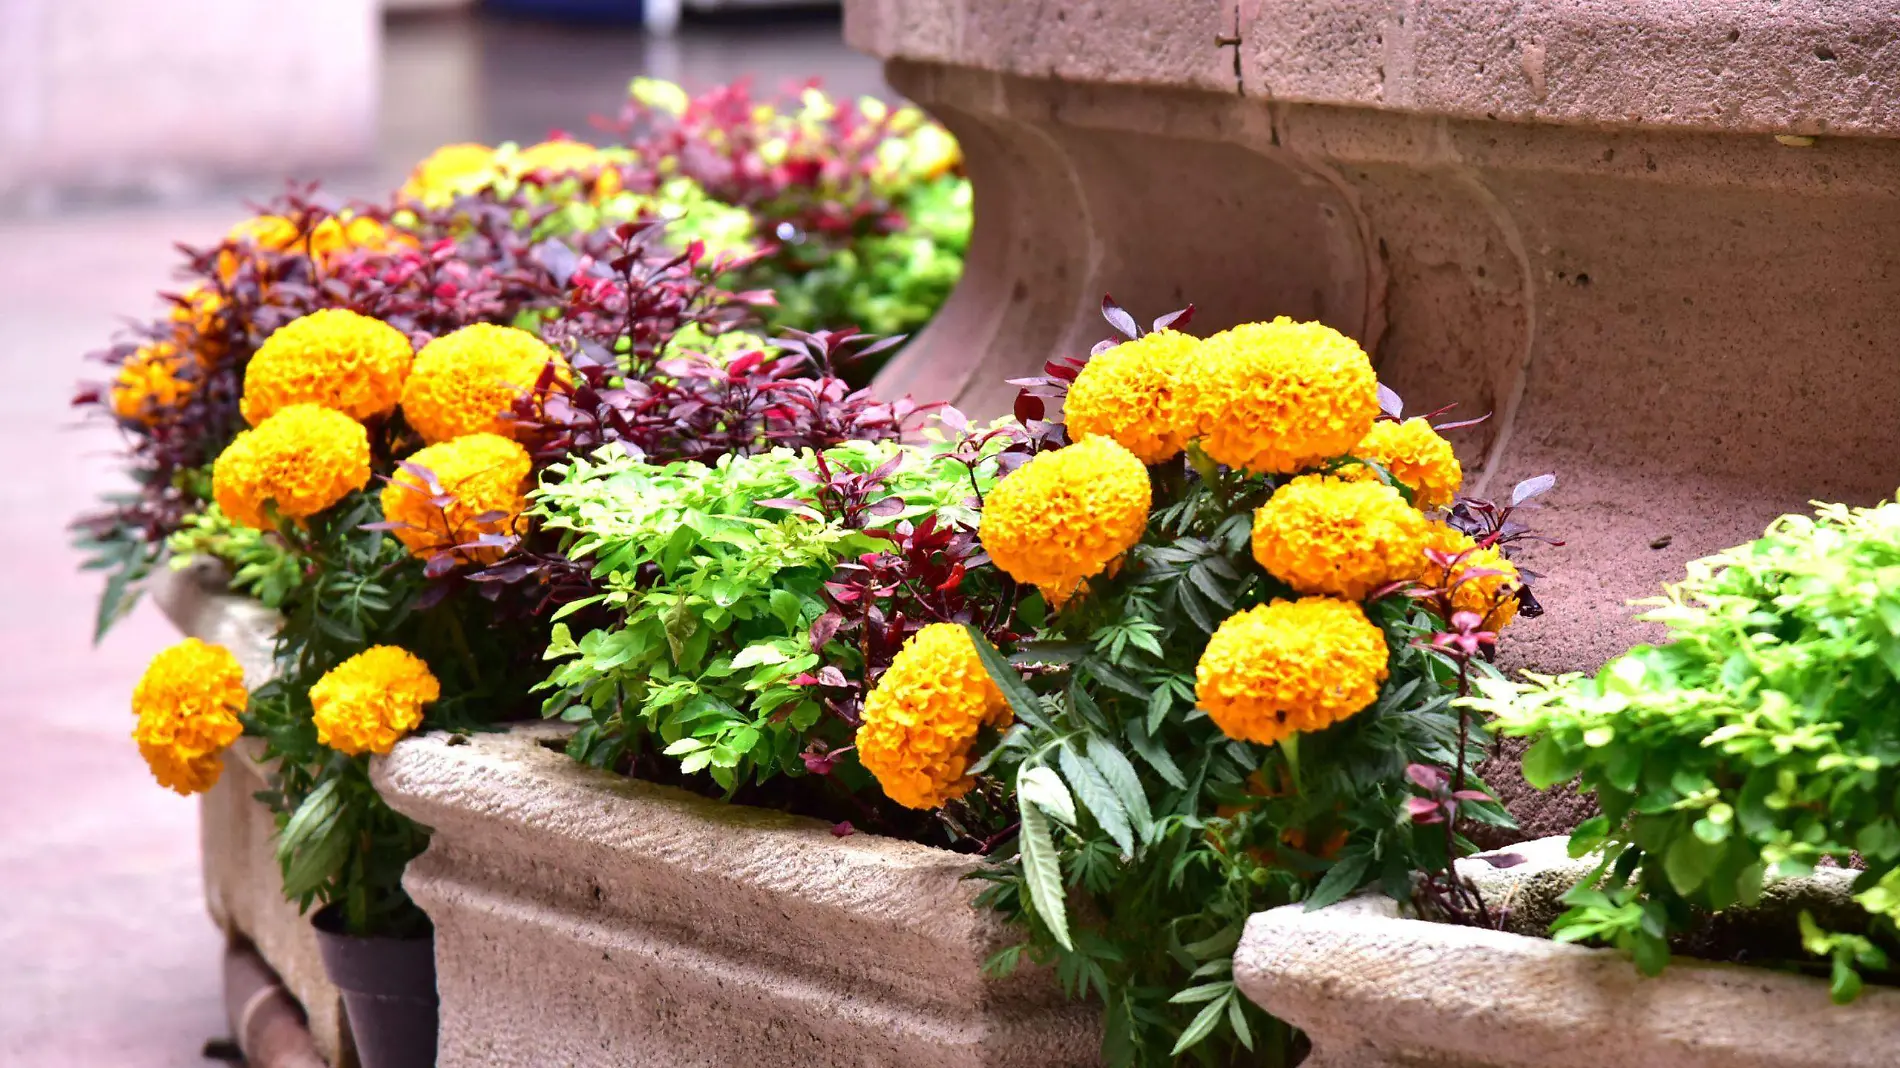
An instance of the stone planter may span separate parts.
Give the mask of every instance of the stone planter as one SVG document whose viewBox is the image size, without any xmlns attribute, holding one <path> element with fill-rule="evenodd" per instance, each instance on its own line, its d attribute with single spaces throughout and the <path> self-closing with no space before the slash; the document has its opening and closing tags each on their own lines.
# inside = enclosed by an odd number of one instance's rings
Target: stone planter
<svg viewBox="0 0 1900 1068">
<path fill-rule="evenodd" d="M 1685 561 L 1756 536 L 1771 517 L 1816 498 L 1868 503 L 1900 483 L 1900 387 L 1888 328 L 1900 306 L 1900 6 L 1877 0 L 1626 0 L 1610 4 L 1557 0 L 1087 0 L 1054 6 L 981 0 L 846 0 L 847 39 L 885 61 L 888 81 L 947 124 L 962 142 L 975 188 L 977 224 L 964 278 L 937 320 L 892 363 L 880 385 L 1000 415 L 1016 391 L 1004 379 L 1035 373 L 1049 355 L 1080 355 L 1109 332 L 1093 310 L 1105 291 L 1145 317 L 1195 301 L 1197 332 L 1278 314 L 1320 319 L 1362 340 L 1414 412 L 1455 401 L 1491 422 L 1461 436 L 1472 493 L 1503 493 L 1519 478 L 1555 470 L 1561 480 L 1538 524 L 1566 540 L 1538 589 L 1550 616 L 1520 628 L 1511 657 L 1552 670 L 1593 666 L 1647 635 L 1623 606 L 1680 574 Z"/>
<path fill-rule="evenodd" d="M 981 962 L 1012 938 L 996 917 L 973 908 L 970 858 L 865 834 L 838 838 L 820 822 L 731 805 L 586 768 L 541 743 L 559 735 L 537 724 L 463 739 L 433 734 L 406 740 L 374 765 L 376 786 L 390 805 L 434 830 L 430 848 L 409 866 L 403 884 L 435 923 L 441 1021 L 440 1068 L 560 1064 L 568 1068 L 636 1064 L 660 1067 L 719 1065 L 1062 1066 L 1094 1064 L 1100 1032 L 1092 1009 L 1067 1001 L 1047 976 L 1025 973 L 999 983 L 981 975 Z"/>
<path fill-rule="evenodd" d="M 1250 920 L 1235 959 L 1235 979 L 1250 999 L 1306 1031 L 1315 1049 L 1305 1068 L 1772 1068 L 1875 1068 L 1893 1064 L 1895 1035 L 1900 1035 L 1900 989 L 1869 987 L 1852 1006 L 1831 1005 L 1825 981 L 1799 975 L 1677 958 L 1658 978 L 1643 978 L 1623 954 L 1504 932 L 1451 926 L 1403 918 L 1389 899 L 1362 897 L 1310 913 L 1296 905 L 1257 914 Z M 1554 898 L 1586 869 L 1561 859 L 1560 838 L 1519 846 L 1532 862 L 1503 872 L 1466 862 L 1493 904 L 1510 896 L 1524 903 L 1523 919 L 1547 923 Z M 1846 878 L 1820 879 L 1838 890 Z"/>
<path fill-rule="evenodd" d="M 200 801 L 201 842 L 207 910 L 228 938 L 250 943 L 304 1008 L 313 1044 L 333 1068 L 354 1068 L 356 1061 L 339 991 L 328 979 L 319 954 L 315 932 L 294 904 L 285 900 L 274 846 L 275 816 L 253 796 L 267 785 L 267 769 L 257 759 L 263 750 L 261 739 L 243 738 L 226 753 L 221 780 Z M 255 686 L 270 673 L 269 641 L 278 623 L 276 614 L 247 599 L 223 593 L 222 574 L 214 567 L 164 573 L 154 582 L 153 599 L 184 634 L 227 646 L 244 666 L 248 684 Z"/>
</svg>

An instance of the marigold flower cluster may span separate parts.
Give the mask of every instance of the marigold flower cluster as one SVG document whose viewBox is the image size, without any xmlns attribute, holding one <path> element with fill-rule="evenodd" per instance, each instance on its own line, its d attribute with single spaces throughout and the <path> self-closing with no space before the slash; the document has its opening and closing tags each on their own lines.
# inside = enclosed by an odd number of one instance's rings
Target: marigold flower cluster
<svg viewBox="0 0 1900 1068">
<path fill-rule="evenodd" d="M 550 363 L 564 382 L 568 377 L 567 369 L 556 352 L 531 333 L 512 327 L 476 323 L 430 341 L 417 355 L 400 399 L 406 421 L 431 444 L 482 431 L 511 437 L 516 424 L 503 416 L 518 395 L 532 388 Z"/>
<path fill-rule="evenodd" d="M 247 367 L 241 409 L 246 420 L 255 425 L 288 405 L 313 404 L 336 410 L 358 421 L 388 415 L 396 409 L 414 354 L 408 338 L 388 324 L 346 309 L 326 309 L 301 317 L 274 331 L 260 346 Z"/>
<path fill-rule="evenodd" d="M 1058 450 L 1039 454 L 1005 478 L 989 493 L 980 522 L 980 541 L 996 565 L 1018 581 L 1031 584 L 1060 599 L 1079 583 L 1104 571 L 1114 559 L 1138 543 L 1146 527 L 1152 497 L 1147 469 L 1133 453 L 1106 436 L 1095 436 Z"/>
<path fill-rule="evenodd" d="M 1064 418 L 1072 437 L 1080 439 L 1099 434 L 1113 439 L 1146 464 L 1155 464 L 1176 456 L 1186 444 L 1183 379 L 1192 374 L 1201 341 L 1173 330 L 1160 330 L 1115 346 L 1089 360 L 1073 383 L 1065 400 Z"/>
<path fill-rule="evenodd" d="M 1013 719 L 1006 700 L 985 669 L 967 631 L 957 624 L 937 623 L 922 628 L 905 643 L 866 700 L 856 742 L 860 762 L 893 801 L 914 809 L 934 809 L 967 793 L 975 781 L 967 773 L 972 747 L 982 727 L 1006 728 Z"/>
<path fill-rule="evenodd" d="M 525 448 L 508 438 L 482 431 L 431 445 L 410 456 L 382 490 L 381 501 L 385 519 L 395 524 L 391 532 L 418 558 L 426 559 L 446 550 L 465 562 L 491 563 L 502 555 L 499 547 L 470 547 L 484 534 L 516 534 L 522 530 L 526 482 L 533 463 Z M 415 469 L 425 470 L 433 481 L 421 477 Z"/>
<path fill-rule="evenodd" d="M 1353 457 L 1376 462 L 1385 467 L 1394 479 L 1412 490 L 1416 506 L 1423 511 L 1434 511 L 1451 506 L 1462 483 L 1462 468 L 1450 444 L 1422 417 L 1402 421 L 1380 420 L 1351 451 Z M 1362 464 L 1353 464 L 1341 468 L 1336 474 L 1350 480 L 1377 480 L 1377 473 Z"/>
<path fill-rule="evenodd" d="M 1298 477 L 1276 491 L 1254 514 L 1252 552 L 1262 567 L 1300 594 L 1328 594 L 1359 602 L 1382 585 L 1416 577 L 1425 565 L 1424 548 L 1430 524 L 1422 514 L 1406 503 L 1396 488 L 1377 482 L 1352 482 L 1325 475 L 1311 474 Z"/>
<path fill-rule="evenodd" d="M 1500 630 L 1514 620 L 1518 609 L 1517 589 L 1522 585 L 1518 569 L 1494 546 L 1479 548 L 1471 537 L 1449 526 L 1433 525 L 1425 546 L 1451 557 L 1455 560 L 1448 577 L 1444 569 L 1427 560 L 1419 579 L 1430 587 L 1451 587 L 1452 611 L 1471 611 L 1483 617 L 1485 629 Z"/>
<path fill-rule="evenodd" d="M 203 792 L 217 783 L 222 771 L 221 753 L 243 733 L 239 718 L 248 700 L 241 667 L 229 650 L 190 637 L 160 652 L 149 664 L 132 694 L 132 708 L 138 720 L 132 736 L 159 784 L 184 795 Z"/>
<path fill-rule="evenodd" d="M 218 258 L 218 274 L 227 284 L 234 279 L 245 257 L 241 249 L 246 246 L 269 252 L 300 251 L 321 262 L 341 252 L 357 249 L 380 251 L 415 245 L 413 238 L 372 217 L 358 215 L 325 217 L 305 234 L 294 220 L 278 215 L 265 214 L 241 221 L 226 234 L 226 241 L 237 247 L 221 252 Z"/>
<path fill-rule="evenodd" d="M 456 197 L 474 194 L 492 182 L 499 172 L 496 151 L 485 144 L 457 143 L 439 147 L 416 166 L 399 192 L 402 199 L 437 206 L 452 202 Z"/>
<path fill-rule="evenodd" d="M 421 725 L 425 707 L 440 698 L 440 684 L 424 661 L 398 646 L 377 645 L 351 657 L 324 674 L 308 691 L 319 742 L 345 754 L 388 753 L 395 743 Z"/>
<path fill-rule="evenodd" d="M 273 507 L 278 516 L 297 519 L 313 516 L 367 485 L 371 474 L 368 436 L 363 426 L 340 412 L 309 404 L 298 404 L 283 408 L 251 430 L 241 432 L 218 457 L 213 467 L 213 495 L 223 512 L 236 521 L 258 530 L 274 529 L 267 508 Z"/>
<path fill-rule="evenodd" d="M 1293 733 L 1321 730 L 1356 714 L 1376 700 L 1379 688 L 1388 675 L 1388 650 L 1383 633 L 1356 603 L 1328 597 L 1308 597 L 1293 601 L 1277 601 L 1236 614 L 1222 623 L 1210 640 L 1195 670 L 1198 703 L 1227 736 L 1266 745 L 1276 744 Z"/>
</svg>

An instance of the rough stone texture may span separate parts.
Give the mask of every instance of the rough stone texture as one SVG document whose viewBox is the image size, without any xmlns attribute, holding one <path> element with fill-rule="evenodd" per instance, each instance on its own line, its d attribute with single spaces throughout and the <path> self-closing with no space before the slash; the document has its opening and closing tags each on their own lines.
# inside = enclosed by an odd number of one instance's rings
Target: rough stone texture
<svg viewBox="0 0 1900 1068">
<path fill-rule="evenodd" d="M 982 977 L 979 965 L 1011 937 L 993 915 L 973 908 L 970 858 L 866 834 L 838 838 L 816 821 L 728 805 L 586 768 L 538 743 L 552 735 L 539 725 L 453 742 L 440 734 L 407 739 L 373 767 L 377 788 L 393 807 L 433 829 L 431 846 L 405 873 L 405 886 L 434 921 L 441 1011 L 440 1068 L 781 1065 L 1056 1066 L 1093 1064 L 1100 1034 L 1092 1011 L 1066 1000 L 1047 977 L 1027 973 L 999 983 Z"/>
<path fill-rule="evenodd" d="M 202 855 L 208 912 L 230 937 L 250 942 L 305 1010 L 312 1039 L 325 1059 L 337 1068 L 351 1068 L 356 1062 L 339 990 L 329 981 L 318 951 L 314 930 L 295 904 L 285 900 L 280 868 L 275 856 L 275 817 L 253 794 L 266 786 L 264 768 L 253 758 L 262 751 L 262 740 L 245 738 L 225 754 L 225 775 L 201 800 Z"/>
<path fill-rule="evenodd" d="M 1869 987 L 1853 1006 L 1834 1006 L 1823 981 L 1799 975 L 1677 958 L 1658 978 L 1642 978 L 1624 955 L 1514 934 L 1405 919 L 1389 899 L 1360 897 L 1312 913 L 1292 905 L 1251 917 L 1235 959 L 1235 979 L 1251 1000 L 1307 1032 L 1315 1048 L 1306 1068 L 1623 1068 L 1666 1065 L 1670 1068 L 1874 1068 L 1892 1063 L 1892 1037 L 1900 1032 L 1900 990 Z M 1464 861 L 1494 904 L 1511 895 L 1526 916 L 1552 914 L 1552 899 L 1589 868 L 1563 855 L 1561 838 L 1516 847 L 1533 862 L 1507 871 Z M 1848 875 L 1822 873 L 1816 881 L 1837 891 Z"/>
<path fill-rule="evenodd" d="M 1008 409 L 1016 378 L 1109 334 L 1093 310 L 1105 291 L 1145 318 L 1194 300 L 1198 332 L 1280 314 L 1323 320 L 1362 340 L 1414 412 L 1451 402 L 1494 418 L 1460 439 L 1470 493 L 1506 494 L 1515 480 L 1553 470 L 1560 482 L 1536 521 L 1568 545 L 1530 554 L 1548 616 L 1512 629 L 1508 666 L 1586 669 L 1657 631 L 1632 619 L 1627 601 L 1654 594 L 1690 560 L 1758 535 L 1770 518 L 1816 499 L 1869 502 L 1894 491 L 1899 383 L 1885 326 L 1900 306 L 1900 12 L 1873 0 L 1754 0 L 1718 5 L 1681 0 L 1274 0 L 1221 4 L 1144 0 L 1084 19 L 997 0 L 847 0 L 847 38 L 886 60 L 890 82 L 941 118 L 964 143 L 979 219 L 965 277 L 936 322 L 892 363 L 880 385 L 992 415 Z M 1227 58 L 1227 81 L 1211 86 L 1208 56 Z"/>
<path fill-rule="evenodd" d="M 10 0 L 0 6 L 0 195 L 46 186 L 158 189 L 208 177 L 273 173 L 366 162 L 375 147 L 381 11 L 377 0 L 197 0 L 186 6 L 126 0 Z"/>
<path fill-rule="evenodd" d="M 246 939 L 304 1007 L 317 1050 L 336 1068 L 352 1068 L 355 1058 L 339 991 L 330 982 L 320 959 L 314 931 L 295 905 L 285 900 L 280 868 L 274 854 L 275 816 L 252 795 L 267 787 L 267 768 L 257 760 L 263 751 L 262 739 L 243 738 L 226 753 L 221 779 L 200 801 L 201 848 L 207 909 L 228 937 Z M 228 647 L 244 666 L 248 686 L 256 686 L 270 676 L 270 643 L 281 617 L 251 600 L 223 592 L 223 573 L 211 560 L 203 565 L 157 576 L 151 597 L 184 634 Z"/>
</svg>

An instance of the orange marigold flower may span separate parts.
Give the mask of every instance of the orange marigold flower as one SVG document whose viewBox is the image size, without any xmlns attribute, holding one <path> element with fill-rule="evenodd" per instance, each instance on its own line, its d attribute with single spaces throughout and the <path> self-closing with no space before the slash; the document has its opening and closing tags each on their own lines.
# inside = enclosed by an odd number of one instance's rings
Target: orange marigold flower
<svg viewBox="0 0 1900 1068">
<path fill-rule="evenodd" d="M 273 505 L 278 516 L 299 519 L 314 515 L 368 484 L 370 471 L 368 434 L 361 424 L 341 413 L 307 403 L 283 408 L 251 430 L 241 432 L 216 459 L 213 471 L 214 498 L 227 516 L 257 530 L 273 529 L 266 507 Z"/>
<path fill-rule="evenodd" d="M 1493 631 L 1501 630 L 1515 619 L 1518 609 L 1517 590 L 1523 585 L 1518 570 L 1495 546 L 1479 549 L 1471 537 L 1449 526 L 1434 523 L 1428 532 L 1424 548 L 1434 549 L 1456 560 L 1448 580 L 1444 569 L 1424 558 L 1420 581 L 1431 587 L 1453 586 L 1452 611 L 1472 611 L 1484 618 L 1484 628 Z"/>
<path fill-rule="evenodd" d="M 247 367 L 241 407 L 245 419 L 255 425 L 285 406 L 314 403 L 362 421 L 394 412 L 415 354 L 405 334 L 386 323 L 345 309 L 326 309 L 301 317 L 274 331 L 257 350 Z"/>
<path fill-rule="evenodd" d="M 1350 452 L 1355 457 L 1380 463 L 1397 480 L 1413 492 L 1415 505 L 1426 512 L 1451 506 L 1462 483 L 1462 469 L 1451 445 L 1424 418 L 1413 418 L 1402 422 L 1380 420 Z M 1335 473 L 1349 480 L 1377 480 L 1377 474 L 1365 465 L 1348 464 Z"/>
<path fill-rule="evenodd" d="M 1348 453 L 1371 429 L 1378 412 L 1377 383 L 1369 358 L 1355 341 L 1318 322 L 1296 323 L 1282 316 L 1269 323 L 1242 324 L 1204 341 L 1201 372 L 1191 376 L 1191 425 L 1204 451 L 1217 462 L 1258 473 L 1293 473 Z"/>
<path fill-rule="evenodd" d="M 345 754 L 388 753 L 395 743 L 421 725 L 424 707 L 440 698 L 440 685 L 424 661 L 400 647 L 380 645 L 368 648 L 326 672 L 308 691 L 319 742 Z"/>
<path fill-rule="evenodd" d="M 244 257 L 242 250 L 246 245 L 267 252 L 298 252 L 319 260 L 349 249 L 385 250 L 399 246 L 415 246 L 415 239 L 371 217 L 358 215 L 328 216 L 318 221 L 306 235 L 294 220 L 281 216 L 266 214 L 238 223 L 226 234 L 226 241 L 236 246 L 219 253 L 218 275 L 227 284 L 233 280 Z"/>
<path fill-rule="evenodd" d="M 524 529 L 525 487 L 533 462 L 523 445 L 492 433 L 474 433 L 426 447 L 409 457 L 380 493 L 385 518 L 396 525 L 392 532 L 416 557 L 427 560 L 439 552 L 451 551 L 463 562 L 492 563 L 503 551 L 497 547 L 468 547 L 484 534 L 520 534 Z M 432 480 L 422 478 L 415 469 L 425 470 Z"/>
<path fill-rule="evenodd" d="M 1388 674 L 1388 651 L 1383 632 L 1368 620 L 1358 603 L 1325 597 L 1308 597 L 1295 601 L 1276 601 L 1231 616 L 1214 632 L 1196 668 L 1196 693 L 1199 704 L 1225 735 L 1240 740 L 1272 745 L 1295 733 L 1320 730 L 1352 716 L 1372 704 Z"/>
<path fill-rule="evenodd" d="M 563 382 L 569 378 L 566 366 L 556 352 L 531 333 L 512 327 L 476 323 L 428 342 L 417 355 L 402 395 L 404 417 L 430 444 L 481 431 L 511 437 L 517 424 L 503 416 L 519 395 L 531 389 L 550 362 Z"/>
<path fill-rule="evenodd" d="M 232 654 L 224 647 L 189 638 L 160 652 L 149 664 L 134 690 L 131 706 L 138 719 L 132 735 L 159 784 L 184 795 L 207 791 L 217 782 L 222 770 L 221 753 L 243 733 L 239 718 L 248 700 L 242 669 Z"/>
<path fill-rule="evenodd" d="M 1035 585 L 1059 597 L 1073 590 L 1079 581 L 1102 573 L 1115 558 L 1139 542 L 1144 532 L 1152 497 L 1147 469 L 1135 455 L 1109 437 L 1096 436 L 1055 451 L 1041 453 L 1000 481 L 985 502 L 980 523 L 980 541 L 997 566 L 1020 582 Z"/>
<path fill-rule="evenodd" d="M 1379 482 L 1352 482 L 1313 473 L 1298 477 L 1280 488 L 1255 512 L 1252 537 L 1253 556 L 1269 573 L 1302 594 L 1330 594 L 1358 601 L 1382 585 L 1418 576 L 1429 523 L 1422 514 L 1407 505 L 1397 489 Z"/>
<path fill-rule="evenodd" d="M 866 700 L 856 742 L 860 761 L 891 799 L 913 809 L 934 809 L 968 792 L 975 780 L 966 773 L 977 734 L 984 727 L 1003 728 L 1013 720 L 1009 707 L 980 660 L 968 632 L 960 624 L 938 623 L 923 627 L 905 643 Z"/>
<path fill-rule="evenodd" d="M 126 358 L 118 370 L 110 391 L 111 408 L 117 416 L 149 425 L 157 421 L 163 413 L 176 407 L 195 389 L 196 383 L 191 377 L 181 375 L 189 363 L 189 357 L 172 341 L 154 341 L 142 346 Z"/>
<path fill-rule="evenodd" d="M 1158 330 L 1135 340 L 1123 342 L 1091 358 L 1070 387 L 1064 406 L 1064 418 L 1072 436 L 1079 440 L 1094 434 L 1110 437 L 1136 455 L 1145 464 L 1155 464 L 1176 456 L 1185 445 L 1188 437 L 1180 379 L 1191 372 L 1202 343 L 1196 338 L 1171 330 Z"/>
</svg>

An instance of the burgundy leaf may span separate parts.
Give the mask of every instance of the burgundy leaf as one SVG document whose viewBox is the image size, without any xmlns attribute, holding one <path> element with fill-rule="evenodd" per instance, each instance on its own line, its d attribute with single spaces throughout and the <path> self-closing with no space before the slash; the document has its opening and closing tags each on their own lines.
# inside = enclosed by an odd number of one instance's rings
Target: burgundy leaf
<svg viewBox="0 0 1900 1068">
<path fill-rule="evenodd" d="M 1128 339 L 1137 339 L 1140 335 L 1140 330 L 1133 317 L 1116 303 L 1111 295 L 1105 294 L 1101 304 L 1101 312 L 1104 318 L 1111 326 Z"/>
</svg>

